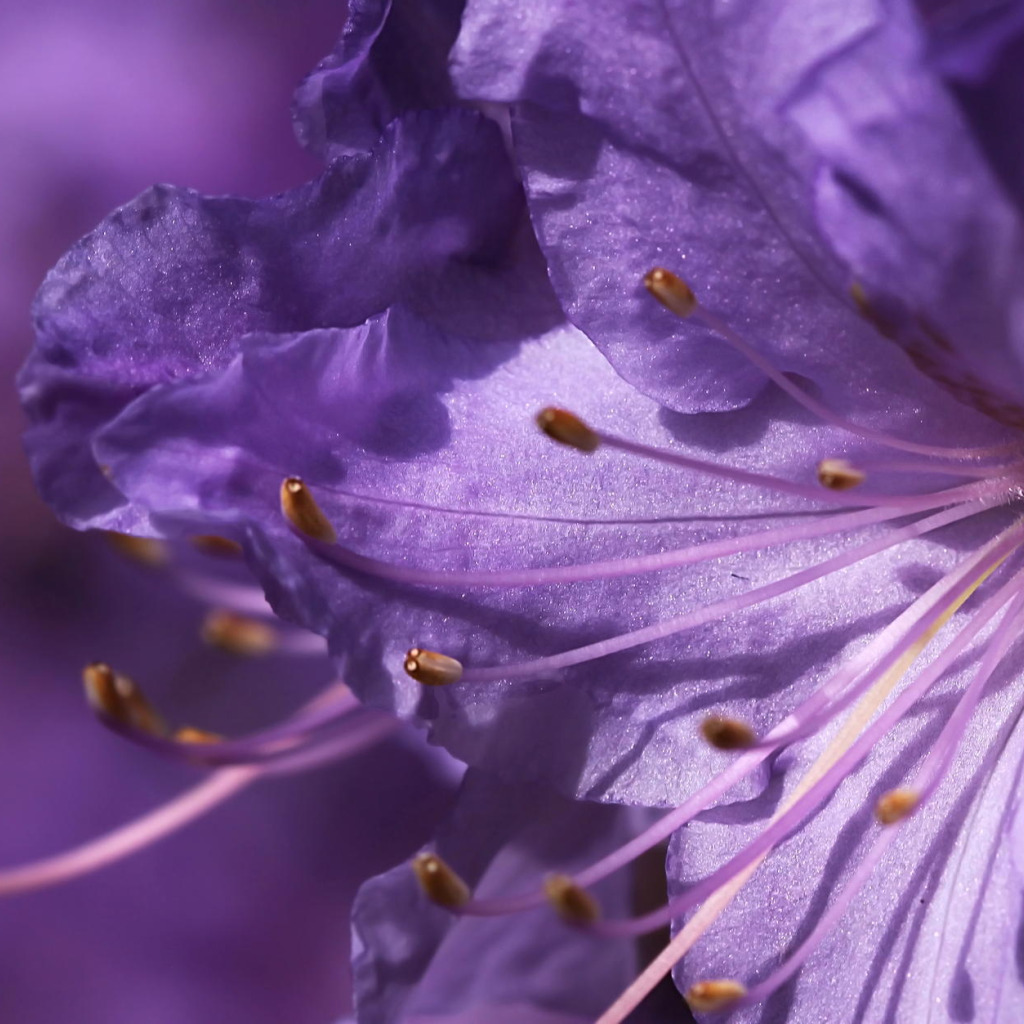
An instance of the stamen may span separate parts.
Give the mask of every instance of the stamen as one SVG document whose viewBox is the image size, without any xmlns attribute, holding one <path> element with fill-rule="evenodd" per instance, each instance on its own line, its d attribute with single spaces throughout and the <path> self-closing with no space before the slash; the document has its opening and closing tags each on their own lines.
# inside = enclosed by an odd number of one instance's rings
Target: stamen
<svg viewBox="0 0 1024 1024">
<path fill-rule="evenodd" d="M 652 294 L 671 311 L 683 319 L 691 317 L 704 325 L 741 354 L 793 399 L 825 422 L 851 433 L 890 447 L 929 456 L 951 459 L 969 459 L 984 458 L 1021 451 L 1021 441 L 992 446 L 957 448 L 923 444 L 900 439 L 886 433 L 856 424 L 835 413 L 796 384 L 764 355 L 718 317 L 699 304 L 688 287 L 675 275 L 663 268 L 654 268 L 644 280 Z M 663 286 L 656 284 L 657 292 L 647 281 L 654 276 L 658 282 L 669 282 Z M 676 281 L 685 289 L 677 300 L 672 292 L 679 290 Z M 685 299 L 686 292 L 691 296 L 690 302 Z"/>
<path fill-rule="evenodd" d="M 817 469 L 817 477 L 822 486 L 835 491 L 845 491 L 857 487 L 865 481 L 866 474 L 853 466 L 845 459 L 833 458 L 828 458 L 819 462 Z"/>
<path fill-rule="evenodd" d="M 470 889 L 454 870 L 449 867 L 437 854 L 424 852 L 416 856 L 412 862 L 413 871 L 424 893 L 433 903 L 450 910 L 457 910 L 467 903 L 472 895 Z"/>
<path fill-rule="evenodd" d="M 87 699 L 92 707 L 102 716 L 122 725 L 155 736 L 162 736 L 167 734 L 166 725 L 137 685 L 127 677 L 116 673 L 105 663 L 97 662 L 86 666 L 83 672 L 83 682 Z"/>
<path fill-rule="evenodd" d="M 600 918 L 600 907 L 596 899 L 570 876 L 563 874 L 551 874 L 544 881 L 545 895 L 562 920 L 571 925 L 580 926 L 591 924 Z"/>
<path fill-rule="evenodd" d="M 55 885 L 94 871 L 116 862 L 175 832 L 243 789 L 258 777 L 259 771 L 253 768 L 223 769 L 181 795 L 130 823 L 63 853 L 16 868 L 0 871 L 0 897 L 18 895 Z"/>
<path fill-rule="evenodd" d="M 201 631 L 202 638 L 206 643 L 232 654 L 247 657 L 265 656 L 278 646 L 278 636 L 276 630 L 268 624 L 221 609 L 213 609 L 205 618 Z"/>
<path fill-rule="evenodd" d="M 236 613 L 246 615 L 260 615 L 272 618 L 274 614 L 261 589 L 254 585 L 232 583 L 224 580 L 211 578 L 203 574 L 179 570 L 175 574 L 175 581 L 179 587 L 191 596 L 211 606 L 228 608 Z"/>
<path fill-rule="evenodd" d="M 762 1001 L 788 981 L 828 934 L 834 929 L 854 898 L 871 876 L 897 833 L 895 829 L 884 829 L 842 890 L 807 938 L 788 959 L 759 984 L 750 989 L 743 1001 L 743 1006 Z M 1020 628 L 1020 613 L 1024 605 L 1024 573 L 1018 573 L 1014 580 L 1004 588 L 1002 592 L 1011 592 L 1015 582 L 1017 588 L 1009 608 L 989 641 L 975 676 L 958 703 L 953 717 L 944 728 L 936 748 L 942 748 L 944 740 L 960 731 L 962 723 L 954 721 L 958 717 L 968 717 L 977 703 L 981 691 L 1004 656 Z M 924 795 L 929 785 L 933 789 L 935 780 L 924 786 L 921 782 L 929 777 L 930 756 L 919 772 L 916 788 Z M 1001 745 L 994 743 L 983 767 L 987 775 L 999 754 Z M 1003 730 L 1014 728 L 1018 719 L 1014 716 Z M 947 759 L 941 770 L 950 767 Z"/>
<path fill-rule="evenodd" d="M 797 483 L 784 478 L 745 470 L 691 457 L 683 454 L 646 445 L 606 433 L 599 433 L 600 440 L 608 447 L 681 468 L 723 478 L 750 485 L 819 502 L 837 503 L 849 507 L 849 501 L 813 486 Z M 870 506 L 914 507 L 922 497 L 931 497 L 934 507 L 957 500 L 968 500 L 984 496 L 1000 479 L 994 472 L 994 476 L 975 484 L 967 484 L 927 494 L 915 493 L 898 495 L 888 494 L 858 494 L 856 504 Z M 1008 483 L 997 483 L 998 490 L 1005 495 Z"/>
<path fill-rule="evenodd" d="M 712 1012 L 722 1009 L 743 997 L 747 991 L 746 986 L 736 980 L 728 979 L 702 981 L 690 987 L 684 996 L 691 1009 L 697 1012 Z"/>
<path fill-rule="evenodd" d="M 702 735 L 709 744 L 718 749 L 729 751 L 751 747 L 756 741 L 756 735 L 749 725 L 737 719 L 714 715 L 706 718 L 701 726 Z"/>
<path fill-rule="evenodd" d="M 560 443 L 587 453 L 593 453 L 600 445 L 600 436 L 582 420 L 574 414 L 565 410 L 548 406 L 537 415 L 536 420 L 539 427 L 547 436 Z"/>
<path fill-rule="evenodd" d="M 282 513 L 295 529 L 304 535 L 332 545 L 338 539 L 333 526 L 324 515 L 312 494 L 303 481 L 297 477 L 287 477 L 281 485 L 280 498 Z"/>
<path fill-rule="evenodd" d="M 900 822 L 910 815 L 918 806 L 921 796 L 913 790 L 904 788 L 887 791 L 877 802 L 875 809 L 875 816 L 882 825 L 890 825 Z"/>
<path fill-rule="evenodd" d="M 923 495 L 913 506 L 909 504 L 901 509 L 869 508 L 847 513 L 826 513 L 819 519 L 777 529 L 770 529 L 653 554 L 574 565 L 506 570 L 437 570 L 394 564 L 360 554 L 337 544 L 329 545 L 313 541 L 306 541 L 319 557 L 346 571 L 355 571 L 381 579 L 414 585 L 441 586 L 490 586 L 513 587 L 581 582 L 665 570 L 817 537 L 850 532 L 903 517 L 910 512 L 921 512 L 937 506 L 931 495 Z M 185 580 L 197 596 L 231 598 L 219 590 L 207 594 L 197 582 Z"/>
<path fill-rule="evenodd" d="M 698 308 L 698 302 L 691 288 L 679 277 L 665 268 L 655 267 L 645 275 L 643 282 L 650 294 L 669 310 L 682 319 L 688 318 Z"/>
<path fill-rule="evenodd" d="M 152 568 L 163 568 L 170 560 L 169 550 L 163 542 L 154 538 L 141 537 L 117 532 L 109 531 L 106 536 L 110 544 L 122 555 L 145 566 Z"/>
<path fill-rule="evenodd" d="M 198 551 L 213 557 L 234 559 L 239 558 L 243 555 L 243 547 L 237 542 L 219 535 L 210 534 L 194 535 L 190 539 L 191 543 Z"/>
<path fill-rule="evenodd" d="M 203 744 L 207 745 L 224 742 L 224 737 L 215 733 L 189 726 L 184 726 L 175 730 L 172 737 L 175 742 L 189 744 Z"/>
<path fill-rule="evenodd" d="M 656 624 L 560 653 L 523 662 L 487 667 L 470 667 L 461 676 L 465 682 L 489 682 L 501 679 L 530 678 L 546 672 L 578 665 L 682 632 L 783 595 L 897 545 L 974 514 L 974 509 L 968 511 L 959 506 L 924 519 L 872 541 L 864 543 L 815 565 L 774 582 L 693 610 Z"/>
<path fill-rule="evenodd" d="M 888 672 L 902 673 L 915 656 L 920 644 L 942 626 L 1020 541 L 1024 523 L 1017 523 L 984 545 L 927 590 L 857 653 L 828 681 L 768 733 L 763 742 L 756 745 L 689 798 L 618 849 L 576 874 L 577 881 L 584 886 L 593 885 L 624 867 L 666 839 L 725 794 L 766 760 L 771 751 L 793 740 L 824 706 L 853 681 L 861 678 L 862 684 L 849 691 L 854 698 Z M 471 902 L 463 911 L 469 915 L 490 916 L 521 912 L 544 904 L 544 894 L 538 892 Z M 835 704 L 837 710 L 848 705 L 845 696 Z M 667 972 L 675 960 L 659 961 Z M 957 593 L 969 578 L 973 582 Z"/>
<path fill-rule="evenodd" d="M 431 686 L 442 686 L 457 682 L 463 677 L 463 665 L 456 659 L 436 652 L 413 647 L 407 652 L 403 667 L 405 672 L 419 683 Z"/>
<path fill-rule="evenodd" d="M 879 739 L 913 706 L 950 667 L 1008 601 L 1021 594 L 1024 572 L 1019 572 L 986 601 L 970 621 L 928 667 L 852 743 L 850 739 L 862 726 L 861 719 L 875 711 L 909 665 L 902 665 L 877 687 L 799 784 L 788 801 L 765 830 L 739 854 L 670 904 L 672 917 L 686 908 L 688 896 L 703 900 L 709 885 L 719 882 L 702 907 L 653 962 L 599 1019 L 598 1024 L 620 1024 L 636 1005 L 681 958 L 720 915 L 761 864 L 772 848 L 824 799 Z M 763 999 L 798 967 L 797 954 L 785 966 L 786 974 L 770 986 L 767 980 L 750 991 L 745 1003 Z M 824 935 L 824 918 L 801 949 Z M 834 924 L 833 914 L 840 902 L 844 908 L 848 900 L 840 899 L 828 912 L 829 930 Z M 878 842 L 882 848 L 897 832 L 886 829 Z M 863 864 L 855 874 L 861 885 Z M 962 600 L 977 587 L 977 582 L 968 589 Z"/>
<path fill-rule="evenodd" d="M 228 739 L 187 725 L 168 736 L 142 732 L 114 719 L 104 719 L 116 732 L 135 743 L 167 757 L 209 767 L 232 765 L 273 765 L 275 770 L 292 770 L 309 749 L 316 749 L 316 759 L 333 744 L 338 747 L 339 756 L 359 748 L 365 738 L 383 735 L 374 722 L 368 722 L 352 714 L 361 706 L 344 684 L 334 684 L 285 721 L 243 737 Z"/>
</svg>

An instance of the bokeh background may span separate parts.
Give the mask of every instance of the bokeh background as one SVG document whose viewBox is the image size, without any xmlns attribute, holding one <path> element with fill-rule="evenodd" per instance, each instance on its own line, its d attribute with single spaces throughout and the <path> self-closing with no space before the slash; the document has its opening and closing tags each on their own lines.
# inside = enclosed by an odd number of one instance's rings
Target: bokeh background
<svg viewBox="0 0 1024 1024">
<path fill-rule="evenodd" d="M 210 193 L 269 195 L 314 175 L 318 167 L 293 141 L 288 111 L 292 88 L 330 47 L 344 19 L 343 0 L 39 0 L 0 5 L 0 361 L 3 380 L 0 427 L 0 868 L 51 854 L 127 821 L 199 780 L 198 774 L 134 748 L 100 727 L 85 708 L 78 674 L 85 661 L 104 658 L 130 674 L 179 719 L 216 729 L 254 726 L 294 707 L 330 674 L 320 659 L 244 661 L 203 647 L 197 636 L 204 609 L 177 593 L 165 574 L 129 563 L 101 537 L 76 535 L 59 527 L 35 495 L 19 442 L 22 421 L 12 377 L 31 344 L 29 305 L 42 276 L 68 246 L 114 208 L 155 182 L 170 182 Z M 0 902 L 0 1021 L 9 1024 L 331 1024 L 350 1008 L 348 908 L 361 879 L 394 865 L 424 841 L 451 798 L 451 773 L 412 740 L 396 740 L 343 765 L 257 786 L 186 830 L 123 863 L 63 887 Z"/>
</svg>

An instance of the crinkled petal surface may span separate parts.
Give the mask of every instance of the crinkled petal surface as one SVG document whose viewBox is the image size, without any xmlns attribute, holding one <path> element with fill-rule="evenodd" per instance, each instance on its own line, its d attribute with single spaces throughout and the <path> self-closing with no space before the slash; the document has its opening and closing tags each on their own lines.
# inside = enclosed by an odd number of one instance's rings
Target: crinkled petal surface
<svg viewBox="0 0 1024 1024">
<path fill-rule="evenodd" d="M 1021 693 L 1015 667 L 1021 652 L 1018 643 L 996 675 L 959 748 L 955 766 L 929 804 L 897 827 L 901 832 L 841 920 L 796 976 L 764 1003 L 724 1018 L 732 1022 L 776 1024 L 786 1021 L 972 1022 L 1002 1024 L 1024 1014 L 1019 942 L 1024 922 L 1021 869 L 1020 793 L 1024 748 Z M 703 978 L 735 977 L 748 984 L 762 978 L 810 934 L 883 828 L 874 820 L 874 803 L 884 791 L 908 783 L 923 755 L 931 748 L 977 662 L 969 657 L 880 743 L 857 773 L 849 777 L 811 823 L 774 852 L 676 970 L 681 989 Z M 673 838 L 668 861 L 670 891 L 714 869 L 762 830 L 822 749 L 823 738 L 808 751 L 797 750 L 782 757 L 762 798 L 710 811 Z"/>
<path fill-rule="evenodd" d="M 514 236 L 521 200 L 496 127 L 474 112 L 453 110 L 409 115 L 393 123 L 374 152 L 339 159 L 314 183 L 266 201 L 209 198 L 161 185 L 116 212 L 65 256 L 44 282 L 34 308 L 38 345 L 20 377 L 22 396 L 34 425 L 26 440 L 44 496 L 72 524 L 128 527 L 132 517 L 95 467 L 83 445 L 97 427 L 153 384 L 215 372 L 230 363 L 245 332 L 357 324 L 401 297 L 443 318 L 449 287 L 467 295 L 459 314 L 472 317 L 474 269 L 452 261 L 495 261 Z M 492 302 L 477 304 L 481 332 L 514 329 Z"/>
<path fill-rule="evenodd" d="M 365 701 L 427 721 L 433 737 L 462 759 L 518 778 L 544 780 L 567 793 L 653 805 L 678 802 L 716 768 L 694 737 L 698 718 L 712 709 L 729 709 L 765 726 L 782 716 L 771 695 L 796 702 L 853 640 L 885 623 L 974 537 L 962 531 L 907 546 L 844 572 L 840 589 L 827 579 L 765 606 L 571 669 L 538 671 L 529 678 L 425 689 L 402 673 L 405 650 L 416 645 L 448 653 L 472 668 L 530 659 L 610 637 L 750 590 L 831 555 L 860 538 L 833 537 L 657 573 L 526 588 L 400 585 L 333 567 L 287 529 L 278 509 L 279 484 L 286 475 L 303 475 L 348 549 L 400 565 L 447 570 L 569 565 L 641 554 L 801 521 L 786 512 L 814 505 L 608 451 L 589 456 L 553 445 L 537 431 L 531 415 L 550 401 L 575 408 L 591 422 L 655 443 L 760 468 L 767 451 L 781 474 L 811 483 L 817 458 L 843 442 L 773 391 L 743 412 L 683 417 L 663 411 L 624 382 L 579 332 L 560 328 L 508 355 L 502 343 L 484 347 L 440 330 L 399 306 L 363 325 L 290 336 L 249 335 L 240 356 L 217 376 L 150 389 L 100 435 L 95 453 L 123 494 L 154 515 L 194 532 L 249 531 L 257 570 L 278 610 L 328 637 L 340 671 Z"/>
<path fill-rule="evenodd" d="M 345 29 L 336 47 L 300 85 L 294 98 L 293 117 L 300 143 L 325 157 L 373 148 L 387 124 L 406 111 L 450 106 L 455 99 L 447 68 L 447 55 L 457 35 L 464 0 L 351 0 Z"/>
<path fill-rule="evenodd" d="M 353 911 L 354 947 L 353 962 L 358 1020 L 363 1024 L 494 1021 L 504 1024 L 573 1024 L 593 1019 L 634 975 L 636 954 L 629 940 L 606 941 L 568 928 L 547 906 L 513 917 L 484 918 L 456 916 L 428 902 L 407 863 L 363 885 Z M 628 839 L 639 812 L 565 800 L 539 786 L 505 785 L 473 769 L 466 776 L 454 811 L 437 835 L 435 851 L 481 896 L 534 889 L 548 869 L 572 872 Z M 623 872 L 596 887 L 593 893 L 608 914 L 629 913 L 631 875 Z"/>
</svg>

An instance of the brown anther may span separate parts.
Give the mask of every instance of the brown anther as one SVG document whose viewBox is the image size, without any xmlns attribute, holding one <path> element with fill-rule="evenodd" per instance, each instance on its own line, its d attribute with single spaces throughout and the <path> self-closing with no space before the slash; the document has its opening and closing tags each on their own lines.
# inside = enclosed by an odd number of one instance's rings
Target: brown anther
<svg viewBox="0 0 1024 1024">
<path fill-rule="evenodd" d="M 592 923 L 600 918 L 600 906 L 592 895 L 569 876 L 564 874 L 551 874 L 544 880 L 544 889 L 548 900 L 561 918 L 567 923 L 578 926 Z"/>
<path fill-rule="evenodd" d="M 299 477 L 288 477 L 281 484 L 280 499 L 282 513 L 297 530 L 309 537 L 330 544 L 335 543 L 338 537 L 331 523 L 324 515 L 309 489 Z"/>
<path fill-rule="evenodd" d="M 882 316 L 868 297 L 866 291 L 860 282 L 854 281 L 849 288 L 850 295 L 860 315 L 885 337 L 895 340 L 899 333 L 897 325 Z"/>
<path fill-rule="evenodd" d="M 242 556 L 244 548 L 237 542 L 219 535 L 209 534 L 191 536 L 190 541 L 195 548 L 204 554 L 221 558 L 237 558 Z"/>
<path fill-rule="evenodd" d="M 413 647 L 407 652 L 403 665 L 404 670 L 408 675 L 421 684 L 433 686 L 440 686 L 458 682 L 463 673 L 463 666 L 457 659 L 432 651 Z"/>
<path fill-rule="evenodd" d="M 677 316 L 686 319 L 698 308 L 698 300 L 689 286 L 674 273 L 662 267 L 655 267 L 646 274 L 643 281 L 650 294 Z"/>
<path fill-rule="evenodd" d="M 185 726 L 177 729 L 174 733 L 172 738 L 178 742 L 189 744 L 202 744 L 219 743 L 224 739 L 221 735 L 194 727 L 189 726 Z"/>
<path fill-rule="evenodd" d="M 911 789 L 899 788 L 887 792 L 876 802 L 875 814 L 878 821 L 884 825 L 891 825 L 903 820 L 915 810 L 919 801 L 919 794 Z"/>
<path fill-rule="evenodd" d="M 122 555 L 150 568 L 160 568 L 166 565 L 170 558 L 167 546 L 162 542 L 153 538 L 139 537 L 116 532 L 107 532 L 106 536 L 112 546 Z"/>
<path fill-rule="evenodd" d="M 541 430 L 553 440 L 586 453 L 593 453 L 601 444 L 599 435 L 575 414 L 556 407 L 546 407 L 536 416 L 536 421 Z"/>
<path fill-rule="evenodd" d="M 426 852 L 418 855 L 412 860 L 412 867 L 423 892 L 434 903 L 449 910 L 457 910 L 469 902 L 471 895 L 470 889 L 454 870 L 449 867 L 438 855 Z"/>
<path fill-rule="evenodd" d="M 720 979 L 700 982 L 690 987 L 686 993 L 685 998 L 691 1009 L 697 1012 L 711 1012 L 725 1007 L 743 997 L 747 991 L 746 986 L 739 982 L 731 979 Z"/>
<path fill-rule="evenodd" d="M 83 672 L 83 681 L 87 699 L 92 707 L 99 713 L 124 725 L 154 735 L 162 736 L 167 734 L 166 725 L 137 685 L 128 677 L 114 672 L 108 664 L 96 662 L 86 666 Z"/>
<path fill-rule="evenodd" d="M 203 640 L 210 645 L 239 656 L 254 657 L 264 655 L 274 650 L 277 644 L 277 633 L 269 624 L 228 611 L 215 609 L 208 613 L 202 626 L 201 633 Z"/>
<path fill-rule="evenodd" d="M 817 477 L 820 484 L 825 488 L 836 491 L 845 491 L 857 487 L 865 481 L 867 475 L 862 471 L 857 469 L 844 459 L 836 458 L 827 458 L 819 462 L 817 469 Z"/>
<path fill-rule="evenodd" d="M 100 662 L 88 664 L 83 671 L 83 682 L 87 700 L 95 710 L 110 717 L 118 717 L 120 701 L 117 691 L 115 674 L 108 664 Z"/>
<path fill-rule="evenodd" d="M 712 746 L 720 750 L 734 750 L 750 748 L 756 742 L 757 736 L 751 727 L 740 720 L 716 715 L 706 717 L 701 726 L 701 732 L 705 740 Z"/>
</svg>

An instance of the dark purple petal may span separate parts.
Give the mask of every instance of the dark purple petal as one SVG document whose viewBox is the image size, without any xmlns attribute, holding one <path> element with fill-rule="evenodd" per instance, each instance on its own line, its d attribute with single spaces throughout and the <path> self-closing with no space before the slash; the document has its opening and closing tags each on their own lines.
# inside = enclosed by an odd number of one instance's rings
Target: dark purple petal
<svg viewBox="0 0 1024 1024">
<path fill-rule="evenodd" d="M 464 0 L 351 0 L 345 29 L 335 48 L 300 85 L 294 99 L 293 117 L 300 142 L 321 156 L 330 156 L 374 148 L 388 123 L 407 111 L 451 106 L 455 99 L 447 68 L 448 52 L 456 38 Z"/>
</svg>

